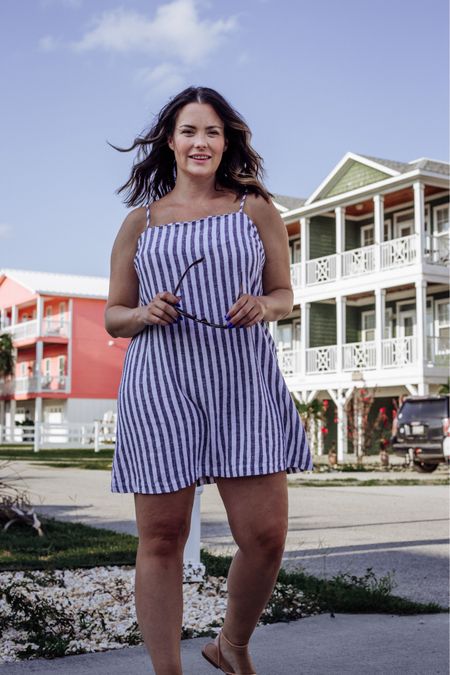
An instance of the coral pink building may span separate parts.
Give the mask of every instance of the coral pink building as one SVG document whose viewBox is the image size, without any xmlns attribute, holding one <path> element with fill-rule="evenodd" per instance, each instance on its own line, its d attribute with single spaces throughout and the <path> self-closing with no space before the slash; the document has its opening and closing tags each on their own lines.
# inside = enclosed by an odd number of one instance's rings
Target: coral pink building
<svg viewBox="0 0 450 675">
<path fill-rule="evenodd" d="M 124 357 L 130 339 L 118 338 L 113 340 L 104 327 L 104 313 L 108 292 L 108 278 L 103 277 L 70 275 L 9 269 L 1 269 L 0 274 L 0 334 L 8 333 L 12 336 L 15 355 L 15 372 L 12 377 L 0 378 L 0 424 L 10 426 L 11 421 L 20 421 L 28 417 L 38 422 L 88 422 L 102 418 L 106 411 L 116 412 L 116 401 Z"/>
</svg>

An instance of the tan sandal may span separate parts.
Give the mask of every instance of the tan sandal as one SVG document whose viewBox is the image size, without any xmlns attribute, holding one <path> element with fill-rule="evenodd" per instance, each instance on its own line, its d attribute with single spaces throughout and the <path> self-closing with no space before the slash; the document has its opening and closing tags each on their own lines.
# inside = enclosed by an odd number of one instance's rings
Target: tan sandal
<svg viewBox="0 0 450 675">
<path fill-rule="evenodd" d="M 214 642 L 208 642 L 202 650 L 202 654 L 207 661 L 217 668 L 223 671 L 227 675 L 236 675 L 236 674 L 232 667 L 222 654 L 220 647 L 220 637 L 222 636 L 231 647 L 236 648 L 246 648 L 249 644 L 241 645 L 235 645 L 228 640 L 221 629 Z M 248 673 L 247 675 L 258 675 L 255 673 Z"/>
</svg>

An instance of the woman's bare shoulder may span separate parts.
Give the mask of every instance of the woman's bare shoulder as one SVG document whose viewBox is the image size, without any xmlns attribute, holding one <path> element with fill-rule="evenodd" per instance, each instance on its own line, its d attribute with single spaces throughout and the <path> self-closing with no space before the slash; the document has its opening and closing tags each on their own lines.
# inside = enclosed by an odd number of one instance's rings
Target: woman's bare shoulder
<svg viewBox="0 0 450 675">
<path fill-rule="evenodd" d="M 144 230 L 146 226 L 147 217 L 146 212 L 146 207 L 138 207 L 131 210 L 126 216 L 121 226 L 119 233 L 125 240 L 136 240 Z"/>
</svg>

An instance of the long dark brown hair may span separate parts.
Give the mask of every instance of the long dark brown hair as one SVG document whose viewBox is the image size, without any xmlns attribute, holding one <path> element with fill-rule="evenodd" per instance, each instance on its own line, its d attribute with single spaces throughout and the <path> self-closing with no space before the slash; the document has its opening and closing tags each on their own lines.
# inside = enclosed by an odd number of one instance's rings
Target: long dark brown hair
<svg viewBox="0 0 450 675">
<path fill-rule="evenodd" d="M 164 196 L 174 188 L 176 179 L 176 163 L 174 154 L 168 145 L 168 137 L 173 135 L 177 115 L 183 106 L 191 102 L 206 103 L 211 105 L 224 124 L 224 134 L 228 144 L 215 175 L 215 189 L 228 189 L 240 195 L 246 190 L 250 193 L 260 194 L 268 202 L 273 195 L 264 186 L 262 178 L 265 174 L 262 157 L 250 146 L 251 132 L 242 116 L 216 90 L 206 87 L 198 87 L 190 86 L 172 98 L 160 111 L 150 129 L 143 132 L 137 137 L 129 148 L 120 148 L 108 143 L 115 149 L 121 152 L 129 152 L 138 148 L 130 177 L 115 193 L 119 194 L 126 191 L 124 202 L 128 207 L 136 207 Z"/>
</svg>

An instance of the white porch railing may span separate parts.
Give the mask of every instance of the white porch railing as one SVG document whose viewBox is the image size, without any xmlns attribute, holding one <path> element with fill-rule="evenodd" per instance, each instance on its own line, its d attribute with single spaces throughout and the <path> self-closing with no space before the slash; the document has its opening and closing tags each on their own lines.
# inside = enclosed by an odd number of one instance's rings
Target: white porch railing
<svg viewBox="0 0 450 675">
<path fill-rule="evenodd" d="M 336 372 L 337 356 L 337 345 L 330 345 L 328 346 L 324 346 L 306 349 L 306 368 L 307 374 L 313 374 L 327 372 Z"/>
<path fill-rule="evenodd" d="M 415 233 L 404 237 L 400 237 L 381 243 L 381 269 L 389 269 L 399 267 L 413 263 L 418 257 L 419 236 Z"/>
<path fill-rule="evenodd" d="M 361 341 L 363 342 L 347 343 L 343 345 L 343 370 L 363 370 L 376 368 L 376 343 L 373 341 Z"/>
<path fill-rule="evenodd" d="M 336 271 L 339 260 L 337 254 L 332 254 L 332 255 L 315 258 L 306 262 L 306 281 L 307 285 L 328 282 L 336 279 Z"/>
<path fill-rule="evenodd" d="M 426 258 L 430 263 L 444 265 L 448 266 L 450 262 L 450 233 L 439 236 L 433 236 L 427 237 L 427 245 Z"/>
<path fill-rule="evenodd" d="M 8 395 L 30 393 L 51 392 L 70 393 L 70 380 L 69 376 L 52 376 L 43 374 L 40 376 L 29 376 L 4 379 L 0 379 L 0 396 Z"/>
<path fill-rule="evenodd" d="M 277 350 L 278 363 L 282 372 L 284 376 L 290 375 L 294 375 L 300 371 L 300 348 L 290 349 L 284 349 L 281 345 Z"/>
<path fill-rule="evenodd" d="M 291 281 L 293 288 L 298 287 L 301 285 L 301 263 L 299 262 L 297 263 L 291 264 L 290 267 Z"/>
<path fill-rule="evenodd" d="M 342 255 L 342 262 L 343 266 L 342 273 L 343 277 L 355 276 L 375 271 L 375 255 L 376 245 L 371 245 L 346 251 Z"/>
<path fill-rule="evenodd" d="M 401 337 L 385 339 L 382 340 L 382 363 L 383 367 L 398 367 L 410 365 L 413 365 L 416 358 L 416 338 L 412 336 L 404 336 L 406 337 Z"/>
<path fill-rule="evenodd" d="M 439 366 L 450 367 L 450 337 L 432 336 L 427 336 L 427 360 L 434 365 Z"/>
<path fill-rule="evenodd" d="M 368 245 L 343 252 L 340 256 L 336 254 L 321 257 L 306 261 L 306 285 L 320 284 L 336 280 L 338 267 L 342 265 L 342 277 L 346 278 L 376 272 L 376 256 L 377 244 Z M 415 262 L 419 257 L 419 236 L 415 233 L 410 235 L 389 240 L 381 243 L 381 271 L 405 266 Z M 440 265 L 448 265 L 450 258 L 450 239 L 448 235 L 436 236 L 427 235 L 423 255 L 424 259 Z M 290 266 L 292 284 L 294 288 L 301 286 L 300 262 Z"/>
<path fill-rule="evenodd" d="M 65 319 L 65 315 L 56 315 L 50 318 L 43 318 L 41 329 L 39 332 L 37 319 L 29 320 L 3 327 L 1 330 L 6 333 L 10 333 L 13 339 L 19 341 L 28 338 L 33 338 L 41 336 L 50 336 L 69 337 L 70 322 Z"/>
</svg>

